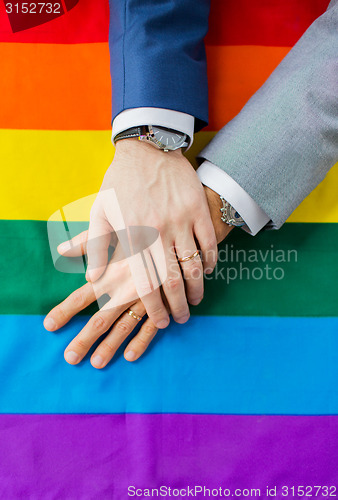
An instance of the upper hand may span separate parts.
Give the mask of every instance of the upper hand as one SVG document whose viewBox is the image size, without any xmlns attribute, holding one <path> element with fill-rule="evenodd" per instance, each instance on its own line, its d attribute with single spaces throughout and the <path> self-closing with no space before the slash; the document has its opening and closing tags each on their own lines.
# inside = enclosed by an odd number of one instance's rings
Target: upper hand
<svg viewBox="0 0 338 500">
<path fill-rule="evenodd" d="M 111 232 L 126 227 L 135 226 L 156 228 L 159 232 L 164 251 L 164 263 L 160 250 L 155 247 L 148 251 L 149 262 L 153 261 L 163 287 L 163 291 L 174 319 L 181 324 L 189 319 L 189 309 L 187 301 L 195 306 L 203 299 L 203 269 L 212 272 L 217 260 L 217 243 L 204 190 L 192 166 L 179 150 L 166 153 L 135 139 L 125 139 L 117 142 L 115 157 L 104 178 L 100 192 L 104 196 L 98 196 L 91 211 L 88 246 L 88 262 L 87 279 L 94 282 L 103 274 L 106 265 Z M 137 294 L 141 298 L 150 319 L 160 328 L 165 328 L 169 322 L 169 314 L 164 304 L 158 287 L 153 288 L 149 282 L 143 267 L 134 263 L 130 267 Z M 197 250 L 197 243 L 202 253 L 203 265 L 200 256 L 180 264 L 177 259 L 191 255 Z M 117 205 L 110 205 L 111 196 L 105 197 L 103 193 L 115 190 Z M 162 281 L 163 267 L 167 271 Z"/>
</svg>

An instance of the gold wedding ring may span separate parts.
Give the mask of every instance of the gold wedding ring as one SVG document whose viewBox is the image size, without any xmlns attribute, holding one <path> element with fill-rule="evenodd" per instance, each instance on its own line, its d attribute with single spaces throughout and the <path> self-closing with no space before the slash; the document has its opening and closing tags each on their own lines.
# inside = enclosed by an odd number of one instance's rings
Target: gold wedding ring
<svg viewBox="0 0 338 500">
<path fill-rule="evenodd" d="M 187 257 L 179 258 L 178 259 L 179 262 L 186 262 L 198 256 L 199 254 L 199 250 L 196 250 L 193 254 Z"/>
<path fill-rule="evenodd" d="M 132 317 L 138 321 L 141 321 L 142 319 L 142 317 L 138 315 L 130 309 L 129 308 L 128 314 Z"/>
</svg>

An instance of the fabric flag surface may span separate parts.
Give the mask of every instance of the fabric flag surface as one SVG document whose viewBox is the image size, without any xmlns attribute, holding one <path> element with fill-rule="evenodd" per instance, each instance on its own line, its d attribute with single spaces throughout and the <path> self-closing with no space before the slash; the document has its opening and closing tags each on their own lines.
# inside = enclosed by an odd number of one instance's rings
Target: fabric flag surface
<svg viewBox="0 0 338 500">
<path fill-rule="evenodd" d="M 77 367 L 64 362 L 63 350 L 88 319 L 88 309 L 55 335 L 43 329 L 43 315 L 85 281 L 83 274 L 64 274 L 54 268 L 47 236 L 47 220 L 57 209 L 99 190 L 103 175 L 115 154 L 111 141 L 111 97 L 108 40 L 108 0 L 61 2 L 62 10 L 51 21 L 32 26 L 16 25 L 0 0 L 0 140 L 1 162 L 0 205 L 0 340 L 0 499 L 61 500 L 127 499 L 128 487 L 141 489 L 138 498 L 147 498 L 146 489 L 165 487 L 180 490 L 200 486 L 243 498 L 254 496 L 250 489 L 260 490 L 260 497 L 267 497 L 267 489 L 277 488 L 275 498 L 297 497 L 298 486 L 319 499 L 338 495 L 338 318 L 337 295 L 338 199 L 338 167 L 334 167 L 279 231 L 262 232 L 254 238 L 239 230 L 220 245 L 220 260 L 213 275 L 206 282 L 205 300 L 195 308 L 187 325 L 170 324 L 168 329 L 159 333 L 144 356 L 134 364 L 124 361 L 121 348 L 113 362 L 101 371 L 91 367 L 88 357 Z M 209 34 L 206 39 L 210 102 L 210 124 L 197 136 L 188 157 L 192 159 L 223 125 L 236 115 L 310 25 L 327 8 L 328 0 L 212 0 Z"/>
</svg>

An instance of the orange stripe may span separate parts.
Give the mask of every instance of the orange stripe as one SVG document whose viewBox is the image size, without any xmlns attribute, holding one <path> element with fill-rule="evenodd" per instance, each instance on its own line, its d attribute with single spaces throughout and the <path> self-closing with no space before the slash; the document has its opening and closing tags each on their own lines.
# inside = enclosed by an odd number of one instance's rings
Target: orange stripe
<svg viewBox="0 0 338 500">
<path fill-rule="evenodd" d="M 71 45 L 51 44 L 20 44 L 2 43 L 0 47 L 0 59 L 1 63 L 0 86 L 1 103 L 0 110 L 0 128 L 18 129 L 89 130 L 109 129 L 111 120 L 111 88 L 109 68 L 109 52 L 107 43 Z"/>
<path fill-rule="evenodd" d="M 212 130 L 217 131 L 238 114 L 248 100 L 262 85 L 291 48 L 283 47 L 241 46 L 215 46 L 207 48 L 208 73 L 209 87 L 209 125 L 206 130 Z"/>
<path fill-rule="evenodd" d="M 111 114 L 111 87 L 109 69 L 109 52 L 107 43 L 69 45 L 51 44 L 24 44 L 2 43 L 0 47 L 1 70 L 0 83 L 1 106 L 0 111 L 0 128 L 15 129 L 86 130 L 106 130 L 110 128 Z M 217 130 L 237 114 L 248 99 L 261 86 L 290 48 L 254 46 L 214 46 L 207 48 L 209 81 L 210 123 L 208 130 Z"/>
</svg>

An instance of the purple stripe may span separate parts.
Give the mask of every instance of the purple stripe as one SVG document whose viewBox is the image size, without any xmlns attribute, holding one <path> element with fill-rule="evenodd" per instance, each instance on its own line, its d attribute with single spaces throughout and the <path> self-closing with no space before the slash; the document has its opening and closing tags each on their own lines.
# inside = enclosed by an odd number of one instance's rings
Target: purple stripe
<svg viewBox="0 0 338 500">
<path fill-rule="evenodd" d="M 333 485 L 338 483 L 338 416 L 271 416 L 159 414 L 155 415 L 137 414 L 121 415 L 1 415 L 0 422 L 1 431 L 0 498 L 45 500 L 54 499 L 80 500 L 97 499 L 121 500 L 128 498 L 127 487 L 133 485 L 142 488 L 154 488 L 163 485 L 179 488 L 195 485 L 204 485 L 210 488 L 261 488 L 261 496 L 265 496 L 266 486 L 299 485 Z M 283 498 L 280 493 L 276 498 Z"/>
</svg>

